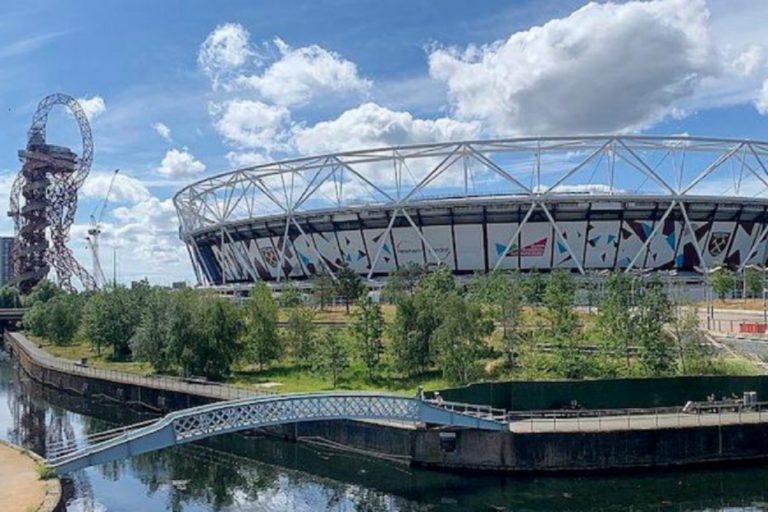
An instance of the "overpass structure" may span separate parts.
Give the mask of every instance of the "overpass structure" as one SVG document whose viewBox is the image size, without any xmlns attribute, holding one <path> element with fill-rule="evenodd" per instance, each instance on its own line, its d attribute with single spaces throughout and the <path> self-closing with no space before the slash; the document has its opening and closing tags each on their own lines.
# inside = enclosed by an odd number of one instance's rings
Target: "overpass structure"
<svg viewBox="0 0 768 512">
<path fill-rule="evenodd" d="M 386 420 L 500 431 L 508 429 L 505 411 L 479 406 L 449 403 L 440 403 L 402 396 L 374 393 L 346 393 L 318 393 L 257 396 L 206 405 L 174 412 L 159 419 L 96 434 L 85 439 L 83 445 L 66 442 L 48 447 L 48 464 L 60 474 L 70 473 L 93 465 L 97 465 L 172 446 L 200 440 L 214 436 L 278 424 L 328 420 Z"/>
</svg>

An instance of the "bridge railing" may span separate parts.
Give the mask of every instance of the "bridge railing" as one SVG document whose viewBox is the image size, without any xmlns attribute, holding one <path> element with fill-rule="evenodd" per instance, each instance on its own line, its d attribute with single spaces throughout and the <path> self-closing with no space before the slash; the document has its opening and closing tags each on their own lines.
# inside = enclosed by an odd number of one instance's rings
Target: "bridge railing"
<svg viewBox="0 0 768 512">
<path fill-rule="evenodd" d="M 91 378 L 105 380 L 119 384 L 132 385 L 175 392 L 197 395 L 222 400 L 229 400 L 263 395 L 274 394 L 274 391 L 253 389 L 206 381 L 198 381 L 176 377 L 154 375 L 150 376 L 88 366 L 77 362 L 53 356 L 42 348 L 34 343 L 21 333 L 15 332 L 5 332 L 6 343 L 10 343 L 14 349 L 21 351 L 38 365 L 56 371 Z M 103 398 L 124 403 L 131 403 L 124 400 L 119 400 L 113 396 L 103 395 Z M 68 389 L 78 394 L 83 394 L 83 389 Z M 143 403 L 144 406 L 155 407 L 155 405 Z"/>
<path fill-rule="evenodd" d="M 507 419 L 513 432 L 544 432 L 605 431 L 716 426 L 732 424 L 761 423 L 768 420 L 768 401 L 745 404 L 738 400 L 713 402 L 693 402 L 687 407 L 634 408 L 612 409 L 574 409 L 522 411 L 508 413 Z"/>
</svg>

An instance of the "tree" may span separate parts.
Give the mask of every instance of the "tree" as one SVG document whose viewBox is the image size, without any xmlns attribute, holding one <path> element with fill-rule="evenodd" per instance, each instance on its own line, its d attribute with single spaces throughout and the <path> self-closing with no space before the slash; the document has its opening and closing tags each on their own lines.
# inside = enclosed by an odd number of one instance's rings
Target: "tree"
<svg viewBox="0 0 768 512">
<path fill-rule="evenodd" d="M 635 305 L 634 291 L 636 282 L 634 277 L 629 276 L 623 272 L 614 272 L 606 278 L 603 287 L 603 296 L 599 305 L 597 323 L 597 330 L 600 337 L 610 352 L 616 351 L 624 354 L 627 373 L 631 366 L 631 356 L 630 347 L 633 340 L 633 324 L 635 320 L 633 316 L 633 309 Z"/>
<path fill-rule="evenodd" d="M 163 373 L 169 370 L 176 362 L 172 356 L 171 351 L 173 344 L 173 334 L 171 330 L 172 321 L 171 314 L 175 298 L 174 294 L 162 289 L 155 289 L 147 296 L 147 303 L 142 314 L 140 322 L 130 342 L 134 359 L 149 362 L 157 373 Z"/>
<path fill-rule="evenodd" d="M 434 334 L 434 340 L 438 353 L 437 360 L 444 377 L 450 381 L 461 384 L 466 384 L 477 378 L 480 373 L 479 360 L 487 350 L 483 339 L 493 331 L 493 323 L 486 318 L 480 305 L 474 302 L 467 300 L 454 292 L 444 298 L 443 307 L 444 314 L 442 321 Z"/>
<path fill-rule="evenodd" d="M 664 335 L 663 327 L 666 322 L 671 319 L 671 305 L 665 293 L 661 281 L 655 277 L 643 286 L 641 296 L 638 301 L 636 319 L 634 323 L 634 335 L 640 347 L 640 361 L 647 373 L 652 376 L 668 374 L 674 366 L 675 362 L 673 348 Z"/>
<path fill-rule="evenodd" d="M 200 319 L 202 323 L 202 338 L 205 342 L 204 349 L 198 353 L 196 361 L 197 366 L 193 367 L 194 371 L 212 379 L 220 379 L 228 375 L 236 361 L 242 357 L 245 348 L 242 341 L 243 323 L 241 315 L 234 304 L 228 298 L 217 297 L 213 298 L 206 298 L 205 305 Z"/>
<path fill-rule="evenodd" d="M 356 343 L 358 352 L 368 372 L 368 380 L 373 382 L 376 368 L 379 364 L 383 348 L 382 342 L 383 324 L 383 317 L 380 305 L 372 301 L 368 296 L 360 299 L 350 328 L 352 336 Z"/>
<path fill-rule="evenodd" d="M 762 296 L 764 285 L 764 277 L 763 272 L 751 267 L 746 267 L 744 270 L 743 278 L 745 282 L 745 287 L 748 293 L 753 297 L 758 297 Z"/>
<path fill-rule="evenodd" d="M 246 344 L 251 356 L 259 363 L 259 369 L 263 370 L 265 365 L 278 358 L 281 354 L 281 346 L 277 329 L 277 307 L 270 291 L 265 283 L 261 282 L 253 287 L 249 298 L 245 304 L 245 320 Z"/>
<path fill-rule="evenodd" d="M 546 316 L 548 323 L 548 332 L 549 338 L 556 348 L 558 372 L 565 377 L 573 379 L 585 377 L 585 360 L 579 343 L 580 333 L 580 323 L 574 307 L 576 284 L 570 273 L 564 270 L 555 270 L 549 276 L 543 296 L 543 302 L 546 309 Z"/>
<path fill-rule="evenodd" d="M 425 267 L 414 262 L 409 262 L 404 265 L 399 266 L 396 270 L 391 273 L 382 291 L 383 299 L 395 304 L 403 294 L 412 294 L 416 286 L 426 273 Z"/>
<path fill-rule="evenodd" d="M 543 298 L 547 284 L 547 282 L 544 277 L 540 272 L 533 270 L 535 271 L 530 272 L 522 284 L 522 292 L 525 302 L 529 304 L 542 304 Z"/>
<path fill-rule="evenodd" d="M 394 320 L 390 328 L 392 358 L 398 371 L 409 376 L 422 374 L 432 366 L 435 354 L 431 342 L 433 334 L 440 324 L 441 319 L 439 307 L 430 295 L 420 290 L 411 297 L 404 297 L 397 305 Z"/>
<path fill-rule="evenodd" d="M 318 366 L 323 374 L 331 376 L 334 390 L 337 387 L 340 377 L 349 366 L 350 348 L 346 338 L 340 330 L 326 328 L 320 335 L 320 341 L 318 353 Z"/>
<path fill-rule="evenodd" d="M 293 308 L 288 313 L 284 335 L 286 344 L 292 351 L 292 355 L 296 365 L 306 370 L 312 365 L 312 361 L 317 349 L 317 330 L 314 323 L 315 317 L 315 313 L 311 309 L 303 308 Z"/>
<path fill-rule="evenodd" d="M 354 302 L 363 294 L 365 287 L 360 276 L 350 267 L 344 263 L 339 269 L 336 274 L 335 293 L 344 300 L 346 313 L 349 314 L 349 309 L 350 303 Z"/>
<path fill-rule="evenodd" d="M 327 273 L 320 273 L 312 280 L 312 291 L 319 303 L 321 311 L 324 310 L 330 298 L 334 292 L 335 286 L 333 279 Z"/>
<path fill-rule="evenodd" d="M 97 352 L 100 356 L 102 345 L 112 346 L 114 359 L 121 360 L 128 358 L 131 354 L 129 341 L 133 337 L 136 327 L 140 321 L 142 311 L 129 290 L 120 284 L 95 293 L 89 298 L 83 309 L 82 324 L 83 335 L 96 346 Z"/>
<path fill-rule="evenodd" d="M 494 318 L 501 324 L 503 332 L 503 341 L 502 350 L 510 367 L 513 366 L 518 344 L 521 338 L 522 312 L 522 302 L 523 298 L 520 287 L 516 279 L 510 279 L 508 276 L 498 271 L 478 277 L 472 285 L 472 295 L 479 301 L 489 307 Z"/>
<path fill-rule="evenodd" d="M 281 308 L 292 308 L 300 306 L 302 303 L 302 294 L 293 281 L 285 281 L 282 286 L 278 299 L 278 303 Z"/>
<path fill-rule="evenodd" d="M 0 308 L 18 308 L 22 307 L 21 300 L 18 291 L 14 287 L 10 286 L 3 286 L 0 290 Z"/>
<path fill-rule="evenodd" d="M 45 337 L 47 333 L 47 318 L 45 304 L 40 302 L 34 304 L 25 311 L 22 320 L 22 324 L 23 328 L 32 334 L 39 337 Z"/>
<path fill-rule="evenodd" d="M 61 288 L 51 281 L 47 279 L 43 279 L 33 287 L 31 291 L 26 296 L 22 297 L 22 302 L 25 307 L 31 307 L 36 303 L 40 302 L 45 303 L 55 296 L 64 293 L 64 292 Z"/>
<path fill-rule="evenodd" d="M 690 370 L 693 363 L 705 357 L 707 353 L 705 347 L 704 339 L 699 326 L 699 317 L 697 309 L 688 304 L 678 301 L 675 305 L 672 317 L 670 323 L 674 333 L 680 364 L 680 369 L 683 374 L 687 374 Z"/>
<path fill-rule="evenodd" d="M 732 291 L 735 286 L 735 280 L 732 270 L 721 268 L 713 273 L 711 276 L 711 284 L 712 288 L 721 301 L 725 301 L 727 297 Z"/>
<path fill-rule="evenodd" d="M 73 339 L 78 330 L 81 321 L 82 303 L 80 296 L 74 293 L 58 294 L 52 298 L 46 303 L 39 303 L 35 306 L 44 308 L 45 312 L 45 334 L 55 345 L 64 345 L 70 343 Z"/>
<path fill-rule="evenodd" d="M 451 270 L 446 265 L 441 265 L 431 272 L 423 275 L 419 281 L 418 286 L 418 292 L 433 299 L 438 299 L 455 290 L 456 290 L 456 282 Z"/>
</svg>

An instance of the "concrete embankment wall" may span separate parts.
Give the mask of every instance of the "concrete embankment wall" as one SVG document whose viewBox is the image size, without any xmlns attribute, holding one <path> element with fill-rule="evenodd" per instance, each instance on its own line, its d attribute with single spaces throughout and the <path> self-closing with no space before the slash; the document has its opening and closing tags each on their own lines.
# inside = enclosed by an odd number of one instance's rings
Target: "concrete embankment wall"
<svg viewBox="0 0 768 512">
<path fill-rule="evenodd" d="M 212 403 L 217 399 L 167 389 L 158 389 L 151 386 L 151 379 L 145 379 L 146 384 L 119 382 L 105 378 L 75 374 L 49 365 L 38 359 L 30 348 L 30 341 L 17 334 L 6 331 L 3 337 L 5 349 L 12 353 L 14 358 L 29 377 L 45 386 L 51 386 L 66 392 L 141 408 L 160 413 Z"/>
<path fill-rule="evenodd" d="M 522 472 L 625 469 L 670 466 L 715 464 L 768 459 L 768 424 L 747 424 L 619 431 L 522 433 L 455 430 L 455 446 L 451 448 L 441 443 L 440 434 L 445 430 L 402 428 L 393 424 L 347 421 L 322 421 L 279 426 L 261 430 L 266 433 L 297 441 L 315 442 L 338 448 L 343 448 L 423 466 L 461 470 L 475 469 Z M 190 393 L 151 388 L 152 380 L 147 378 L 143 384 L 132 384 L 72 374 L 46 366 L 34 351 L 26 350 L 24 342 L 6 333 L 6 346 L 31 378 L 44 385 L 90 397 L 166 411 L 209 403 L 217 399 Z M 552 383 L 525 383 L 529 386 L 541 385 L 546 387 Z"/>
</svg>

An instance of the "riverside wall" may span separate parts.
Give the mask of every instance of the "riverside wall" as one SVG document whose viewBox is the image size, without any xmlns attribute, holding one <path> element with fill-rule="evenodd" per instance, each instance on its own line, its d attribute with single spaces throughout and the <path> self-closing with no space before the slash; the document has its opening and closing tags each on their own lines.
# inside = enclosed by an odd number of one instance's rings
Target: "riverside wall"
<svg viewBox="0 0 768 512">
<path fill-rule="evenodd" d="M 480 470 L 514 472 L 550 472 L 627 470 L 662 467 L 729 464 L 768 460 L 768 423 L 752 423 L 615 430 L 603 430 L 572 432 L 492 432 L 468 429 L 452 431 L 381 422 L 339 421 L 317 421 L 265 428 L 253 433 L 277 436 L 294 441 L 318 444 L 332 448 L 347 450 L 419 466 L 456 470 Z M 61 391 L 162 412 L 200 405 L 223 399 L 201 388 L 175 389 L 167 383 L 158 389 L 158 382 L 150 378 L 133 381 L 127 378 L 119 381 L 106 375 L 97 376 L 71 372 L 51 364 L 42 351 L 21 335 L 5 332 L 5 345 L 25 372 L 35 381 Z"/>
</svg>

